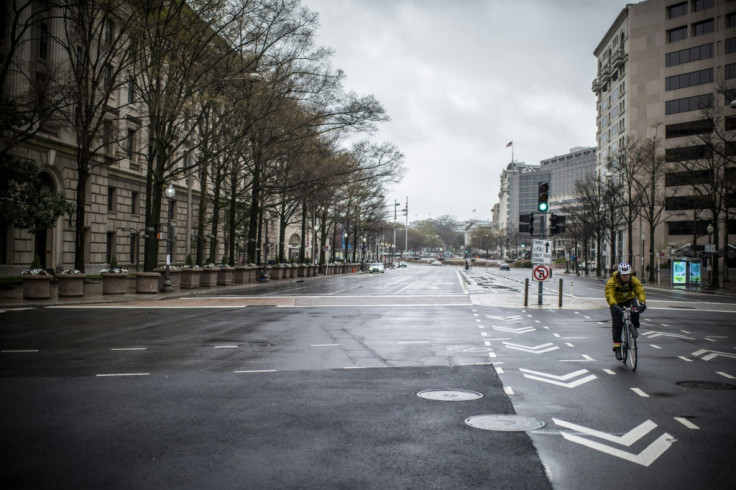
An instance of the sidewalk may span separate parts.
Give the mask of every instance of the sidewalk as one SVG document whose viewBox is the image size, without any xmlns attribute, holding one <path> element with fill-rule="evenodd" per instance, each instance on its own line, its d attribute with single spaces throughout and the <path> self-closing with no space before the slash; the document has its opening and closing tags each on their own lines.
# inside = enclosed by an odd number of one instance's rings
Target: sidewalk
<svg viewBox="0 0 736 490">
<path fill-rule="evenodd" d="M 64 305 L 118 303 L 122 302 L 159 301 L 170 299 L 192 297 L 215 293 L 223 295 L 240 293 L 244 290 L 262 287 L 263 283 L 234 284 L 230 286 L 202 287 L 195 289 L 186 289 L 176 288 L 170 293 L 141 294 L 136 292 L 136 278 L 128 278 L 126 294 L 102 294 L 102 279 L 85 279 L 84 290 L 84 295 L 80 297 L 58 297 L 58 283 L 52 281 L 50 298 L 43 300 L 28 300 L 23 298 L 23 287 L 21 283 L 6 284 L 0 285 L 0 309 L 42 307 Z M 303 278 L 275 280 L 268 283 L 272 284 L 286 284 L 324 277 L 323 275 Z"/>
</svg>

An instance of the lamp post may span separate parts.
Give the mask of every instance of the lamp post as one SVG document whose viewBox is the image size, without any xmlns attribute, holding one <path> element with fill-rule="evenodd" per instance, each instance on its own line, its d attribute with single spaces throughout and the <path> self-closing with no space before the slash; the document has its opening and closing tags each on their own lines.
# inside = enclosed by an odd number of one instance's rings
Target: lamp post
<svg viewBox="0 0 736 490">
<path fill-rule="evenodd" d="M 165 275 L 164 283 L 161 291 L 167 293 L 173 292 L 173 289 L 171 285 L 170 274 L 170 267 L 172 259 L 172 246 L 174 230 L 174 227 L 170 219 L 168 225 L 167 247 L 167 251 Z M 166 197 L 170 200 L 174 198 L 175 194 L 175 190 L 171 182 L 165 192 Z"/>
<path fill-rule="evenodd" d="M 712 289 L 712 270 L 713 256 L 713 252 L 710 253 L 708 264 L 708 284 L 707 289 Z M 709 223 L 706 229 L 708 233 L 709 239 L 708 245 L 711 246 L 712 244 L 712 235 L 715 230 L 712 224 L 713 223 Z M 711 248 L 713 247 L 708 247 Z"/>
</svg>

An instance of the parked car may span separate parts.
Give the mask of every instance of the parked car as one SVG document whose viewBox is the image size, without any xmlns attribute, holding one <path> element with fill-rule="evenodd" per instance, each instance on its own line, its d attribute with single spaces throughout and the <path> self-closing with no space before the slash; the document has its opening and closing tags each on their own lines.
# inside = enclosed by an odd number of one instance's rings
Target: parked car
<svg viewBox="0 0 736 490">
<path fill-rule="evenodd" d="M 510 271 L 510 267 L 509 264 L 504 263 L 500 265 L 499 269 L 503 271 Z"/>
<path fill-rule="evenodd" d="M 438 260 L 434 260 L 431 264 L 433 266 L 442 266 L 442 262 Z"/>
<path fill-rule="evenodd" d="M 398 268 L 405 268 L 409 265 L 404 261 L 400 261 L 398 264 Z"/>
<path fill-rule="evenodd" d="M 369 268 L 369 272 L 372 273 L 385 273 L 385 268 L 383 264 L 381 263 L 372 263 Z"/>
</svg>

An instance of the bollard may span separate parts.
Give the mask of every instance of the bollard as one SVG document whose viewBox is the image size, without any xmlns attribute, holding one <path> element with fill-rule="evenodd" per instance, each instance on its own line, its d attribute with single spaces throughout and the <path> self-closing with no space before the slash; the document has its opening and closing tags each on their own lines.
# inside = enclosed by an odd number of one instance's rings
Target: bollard
<svg viewBox="0 0 736 490">
<path fill-rule="evenodd" d="M 559 307 L 561 308 L 563 303 L 563 278 L 559 279 Z"/>
<path fill-rule="evenodd" d="M 527 307 L 528 305 L 528 300 L 529 284 L 529 280 L 527 277 L 525 280 L 524 305 L 524 307 Z"/>
</svg>

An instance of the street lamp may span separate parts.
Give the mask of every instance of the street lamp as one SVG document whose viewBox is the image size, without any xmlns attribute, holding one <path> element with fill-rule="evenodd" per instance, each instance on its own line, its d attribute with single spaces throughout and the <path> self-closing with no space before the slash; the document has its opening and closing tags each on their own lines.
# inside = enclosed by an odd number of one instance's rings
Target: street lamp
<svg viewBox="0 0 736 490">
<path fill-rule="evenodd" d="M 170 277 L 170 267 L 172 259 L 172 246 L 174 231 L 174 227 L 170 219 L 168 225 L 167 247 L 167 251 L 165 275 L 164 283 L 161 291 L 167 293 L 173 292 Z M 176 192 L 171 182 L 165 192 L 166 197 L 170 200 L 174 198 Z"/>
</svg>

